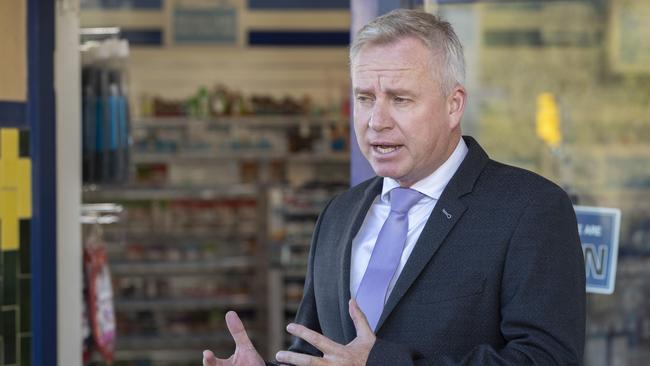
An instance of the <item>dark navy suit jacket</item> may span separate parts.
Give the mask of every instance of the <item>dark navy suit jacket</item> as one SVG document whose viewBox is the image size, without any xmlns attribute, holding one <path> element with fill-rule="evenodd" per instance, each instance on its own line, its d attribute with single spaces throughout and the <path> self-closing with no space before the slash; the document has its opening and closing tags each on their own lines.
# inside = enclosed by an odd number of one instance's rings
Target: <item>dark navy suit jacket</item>
<svg viewBox="0 0 650 366">
<path fill-rule="evenodd" d="M 533 173 L 492 161 L 472 137 L 464 137 L 469 149 L 468 154 L 440 197 L 388 299 L 376 330 L 377 340 L 369 355 L 367 365 L 581 365 L 585 332 L 585 281 L 584 264 L 573 207 L 565 192 L 553 183 Z M 348 311 L 351 244 L 363 221 L 370 206 L 382 189 L 382 178 L 375 177 L 339 195 L 331 200 L 318 219 L 312 241 L 304 295 L 295 320 L 341 344 L 347 344 L 355 338 L 356 332 Z M 289 350 L 320 355 L 317 349 L 297 338 Z"/>
</svg>

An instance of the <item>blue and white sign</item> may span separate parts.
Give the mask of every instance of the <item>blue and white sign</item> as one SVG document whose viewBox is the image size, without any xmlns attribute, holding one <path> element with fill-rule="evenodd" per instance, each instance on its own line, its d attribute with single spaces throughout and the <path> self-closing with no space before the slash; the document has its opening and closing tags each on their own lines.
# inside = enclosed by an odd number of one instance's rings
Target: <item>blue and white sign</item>
<svg viewBox="0 0 650 366">
<path fill-rule="evenodd" d="M 614 291 L 617 263 L 621 211 L 619 209 L 581 206 L 574 206 L 578 224 L 578 228 L 585 261 L 586 279 L 586 288 L 587 292 L 603 294 L 612 294 Z"/>
</svg>

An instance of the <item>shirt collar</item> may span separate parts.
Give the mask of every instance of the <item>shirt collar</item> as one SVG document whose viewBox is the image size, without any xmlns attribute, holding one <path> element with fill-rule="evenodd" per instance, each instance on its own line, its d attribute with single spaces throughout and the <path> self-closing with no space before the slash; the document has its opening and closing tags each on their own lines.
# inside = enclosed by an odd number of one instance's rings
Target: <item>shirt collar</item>
<svg viewBox="0 0 650 366">
<path fill-rule="evenodd" d="M 409 187 L 425 195 L 430 198 L 438 200 L 444 189 L 459 167 L 467 154 L 468 150 L 467 146 L 462 137 L 450 157 L 437 169 L 433 173 L 417 182 Z M 380 198 L 384 203 L 389 204 L 389 191 L 400 186 L 398 182 L 392 178 L 384 177 L 382 191 Z"/>
</svg>

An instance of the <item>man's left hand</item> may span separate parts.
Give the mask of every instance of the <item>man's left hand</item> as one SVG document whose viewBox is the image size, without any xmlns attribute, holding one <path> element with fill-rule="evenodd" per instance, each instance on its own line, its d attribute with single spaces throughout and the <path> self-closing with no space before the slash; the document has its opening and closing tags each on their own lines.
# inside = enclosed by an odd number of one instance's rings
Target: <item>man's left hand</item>
<svg viewBox="0 0 650 366">
<path fill-rule="evenodd" d="M 320 334 L 301 325 L 292 323 L 287 326 L 288 332 L 306 341 L 318 349 L 323 353 L 323 357 L 317 357 L 309 355 L 287 351 L 281 351 L 276 354 L 276 358 L 278 362 L 291 364 L 298 366 L 342 365 L 349 366 L 365 366 L 369 354 L 375 342 L 376 338 L 365 316 L 354 299 L 349 301 L 349 311 L 357 332 L 357 337 L 346 345 L 339 344 Z"/>
</svg>

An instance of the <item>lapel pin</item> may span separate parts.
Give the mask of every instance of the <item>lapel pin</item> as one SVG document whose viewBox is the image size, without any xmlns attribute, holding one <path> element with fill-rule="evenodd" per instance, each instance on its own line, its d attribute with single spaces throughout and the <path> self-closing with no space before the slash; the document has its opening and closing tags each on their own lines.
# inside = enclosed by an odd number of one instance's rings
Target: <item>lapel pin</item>
<svg viewBox="0 0 650 366">
<path fill-rule="evenodd" d="M 443 208 L 442 211 L 445 215 L 448 218 L 446 219 L 451 219 L 452 217 L 452 215 L 446 211 L 447 210 Z"/>
</svg>

